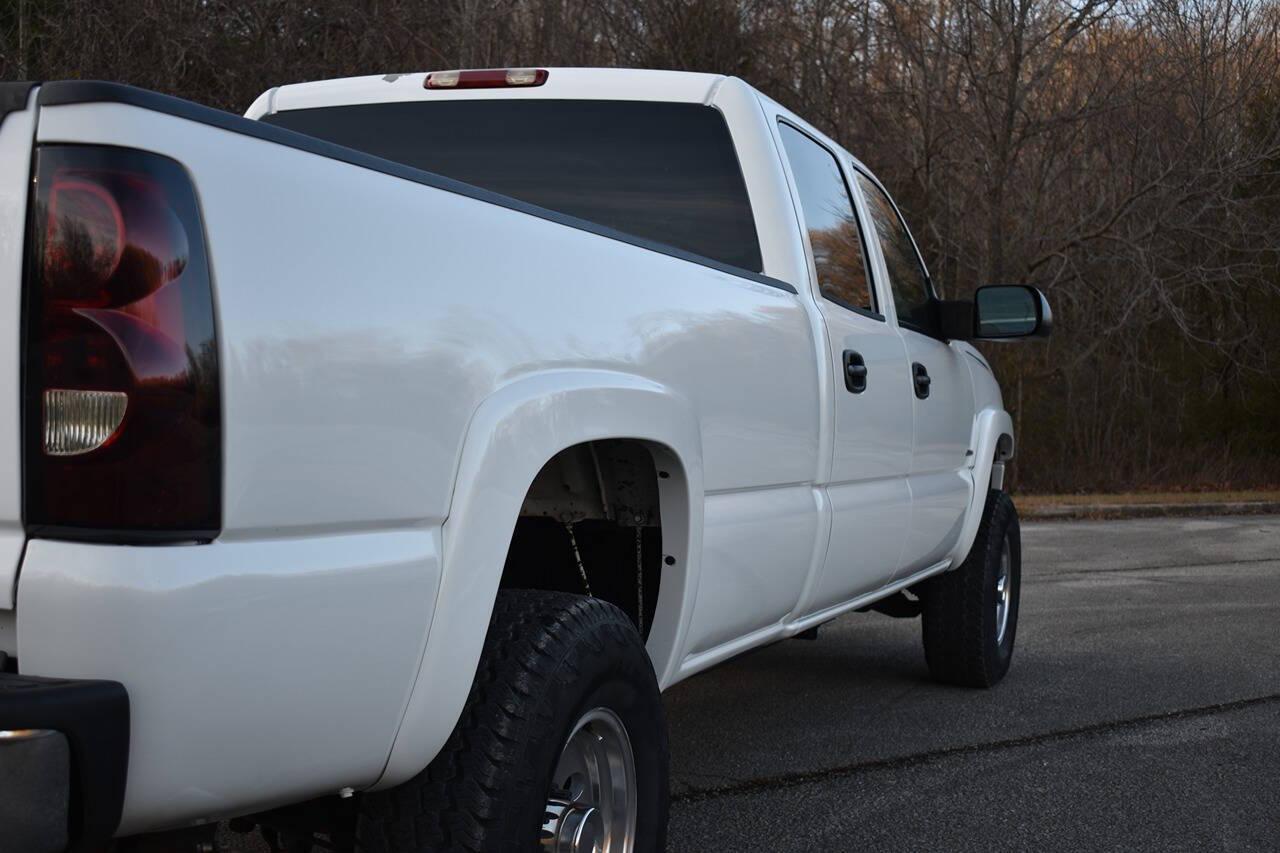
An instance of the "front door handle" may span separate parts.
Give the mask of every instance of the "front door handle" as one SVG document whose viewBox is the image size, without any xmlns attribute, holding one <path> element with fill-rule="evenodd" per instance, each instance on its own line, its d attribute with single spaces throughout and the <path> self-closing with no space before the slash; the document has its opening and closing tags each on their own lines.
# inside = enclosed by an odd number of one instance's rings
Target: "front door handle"
<svg viewBox="0 0 1280 853">
<path fill-rule="evenodd" d="M 845 350 L 843 354 L 844 378 L 847 390 L 853 393 L 861 393 L 866 390 L 868 370 L 863 358 L 858 352 L 851 350 Z"/>
<path fill-rule="evenodd" d="M 917 362 L 912 364 L 912 368 L 914 387 L 917 398 L 922 399 L 929 398 L 931 379 L 928 374 L 927 369 L 923 364 Z"/>
</svg>

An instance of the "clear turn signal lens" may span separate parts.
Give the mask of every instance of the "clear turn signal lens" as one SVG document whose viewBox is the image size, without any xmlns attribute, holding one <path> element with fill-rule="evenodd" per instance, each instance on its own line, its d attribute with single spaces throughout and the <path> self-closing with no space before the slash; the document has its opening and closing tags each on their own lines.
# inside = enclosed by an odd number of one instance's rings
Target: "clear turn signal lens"
<svg viewBox="0 0 1280 853">
<path fill-rule="evenodd" d="M 425 82 L 426 88 L 457 88 L 460 78 L 460 72 L 456 71 L 444 71 L 442 72 L 433 72 L 428 75 Z"/>
<path fill-rule="evenodd" d="M 43 397 L 44 419 L 44 453 L 53 456 L 68 456 L 86 453 L 98 449 L 108 442 L 122 423 L 127 408 L 128 396 L 125 392 L 51 389 L 45 391 Z"/>
<path fill-rule="evenodd" d="M 534 69 L 514 69 L 506 71 L 506 83 L 510 86 L 526 86 L 533 85 L 538 82 L 538 71 Z"/>
</svg>

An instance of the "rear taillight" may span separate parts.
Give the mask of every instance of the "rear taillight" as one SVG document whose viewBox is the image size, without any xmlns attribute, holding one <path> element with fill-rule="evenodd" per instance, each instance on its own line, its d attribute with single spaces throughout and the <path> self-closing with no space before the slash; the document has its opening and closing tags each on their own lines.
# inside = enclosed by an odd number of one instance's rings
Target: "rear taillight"
<svg viewBox="0 0 1280 853">
<path fill-rule="evenodd" d="M 211 281 L 200 214 L 190 177 L 175 160 L 130 149 L 82 146 L 44 146 L 38 149 L 35 187 L 29 220 L 24 327 L 24 516 L 29 532 L 120 541 L 208 539 L 219 532 L 221 495 L 220 391 Z"/>
<path fill-rule="evenodd" d="M 430 89 L 461 89 L 527 87 L 542 86 L 548 78 L 548 71 L 544 69 L 488 69 L 486 70 L 462 70 L 430 72 L 425 78 L 424 87 Z"/>
</svg>

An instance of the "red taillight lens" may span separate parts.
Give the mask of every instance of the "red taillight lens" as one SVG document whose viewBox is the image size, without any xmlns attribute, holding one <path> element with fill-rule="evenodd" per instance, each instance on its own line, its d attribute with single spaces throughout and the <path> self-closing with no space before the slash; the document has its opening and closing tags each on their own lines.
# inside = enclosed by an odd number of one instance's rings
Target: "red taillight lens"
<svg viewBox="0 0 1280 853">
<path fill-rule="evenodd" d="M 81 146 L 42 146 L 37 152 L 37 178 L 30 217 L 24 326 L 26 367 L 24 372 L 25 520 L 30 532 L 125 541 L 213 538 L 220 529 L 221 480 L 220 393 L 211 283 L 199 210 L 190 178 L 177 162 L 161 156 L 127 149 Z"/>
</svg>

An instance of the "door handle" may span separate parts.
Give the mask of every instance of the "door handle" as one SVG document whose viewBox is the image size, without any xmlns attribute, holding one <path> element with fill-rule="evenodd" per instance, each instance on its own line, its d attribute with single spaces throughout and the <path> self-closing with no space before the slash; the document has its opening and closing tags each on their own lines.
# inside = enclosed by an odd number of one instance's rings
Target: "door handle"
<svg viewBox="0 0 1280 853">
<path fill-rule="evenodd" d="M 914 387 L 917 398 L 921 399 L 925 399 L 929 397 L 930 391 L 931 379 L 928 374 L 927 369 L 923 364 L 917 362 L 912 364 L 912 368 Z"/>
<path fill-rule="evenodd" d="M 863 358 L 858 352 L 846 349 L 843 353 L 844 379 L 847 390 L 853 393 L 861 393 L 866 390 L 868 370 Z"/>
</svg>

